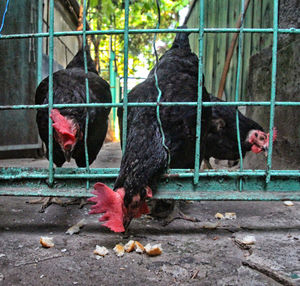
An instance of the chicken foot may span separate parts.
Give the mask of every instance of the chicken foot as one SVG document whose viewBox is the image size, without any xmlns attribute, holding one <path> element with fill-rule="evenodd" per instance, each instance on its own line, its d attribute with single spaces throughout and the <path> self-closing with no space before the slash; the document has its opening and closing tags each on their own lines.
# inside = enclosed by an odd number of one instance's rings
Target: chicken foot
<svg viewBox="0 0 300 286">
<path fill-rule="evenodd" d="M 182 219 L 187 221 L 196 222 L 200 222 L 200 220 L 194 217 L 189 216 L 184 213 L 180 208 L 180 202 L 171 200 L 160 200 L 156 201 L 153 201 L 153 206 L 151 211 L 151 215 L 154 217 L 158 218 L 163 219 L 162 225 L 165 226 L 169 224 L 173 221 L 177 219 Z"/>
<path fill-rule="evenodd" d="M 166 226 L 175 220 L 180 219 L 192 222 L 200 222 L 200 220 L 196 218 L 185 214 L 180 208 L 180 204 L 179 202 L 175 202 L 174 207 L 170 214 L 163 220 L 162 225 L 165 226 Z"/>
</svg>

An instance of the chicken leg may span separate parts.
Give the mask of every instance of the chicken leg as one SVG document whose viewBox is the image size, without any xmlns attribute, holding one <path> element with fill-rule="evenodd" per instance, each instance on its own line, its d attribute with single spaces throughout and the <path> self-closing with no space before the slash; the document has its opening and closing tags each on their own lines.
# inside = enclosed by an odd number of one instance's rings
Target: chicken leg
<svg viewBox="0 0 300 286">
<path fill-rule="evenodd" d="M 200 222 L 200 220 L 194 217 L 189 216 L 184 213 L 180 208 L 180 203 L 179 201 L 169 200 L 157 200 L 159 201 L 154 201 L 154 204 L 151 211 L 151 215 L 154 217 L 163 219 L 162 226 L 166 226 L 172 222 L 177 219 L 182 219 L 187 221 L 196 222 Z"/>
</svg>

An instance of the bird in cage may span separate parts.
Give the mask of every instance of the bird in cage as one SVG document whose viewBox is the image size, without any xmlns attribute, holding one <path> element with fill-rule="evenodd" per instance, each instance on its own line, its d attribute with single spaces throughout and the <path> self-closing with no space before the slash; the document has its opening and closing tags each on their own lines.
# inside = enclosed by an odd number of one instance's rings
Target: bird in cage
<svg viewBox="0 0 300 286">
<path fill-rule="evenodd" d="M 99 152 L 105 139 L 108 127 L 108 118 L 111 107 L 82 107 L 73 107 L 55 108 L 51 110 L 50 116 L 53 122 L 53 162 L 57 167 L 61 167 L 66 161 L 69 162 L 73 157 L 78 167 L 86 167 L 85 143 L 86 119 L 88 114 L 88 127 L 86 141 L 88 152 L 88 161 L 89 165 L 93 163 Z M 99 76 L 94 63 L 90 55 L 89 49 L 87 46 L 86 51 L 87 67 L 88 71 L 86 75 L 84 67 L 84 50 L 81 48 L 66 68 L 53 73 L 53 104 L 83 104 L 87 102 L 86 93 L 86 78 L 88 79 L 89 93 L 89 103 L 111 103 L 112 99 L 109 85 L 104 79 Z M 49 133 L 48 122 L 49 118 L 48 109 L 38 109 L 36 118 L 39 134 L 46 147 L 46 157 L 49 158 Z M 36 90 L 35 99 L 35 104 L 40 105 L 49 104 L 49 78 L 47 77 L 41 82 Z"/>
<path fill-rule="evenodd" d="M 158 119 L 156 106 L 152 107 L 128 106 L 126 146 L 122 158 L 119 174 L 114 186 L 114 190 L 101 183 L 95 184 L 94 196 L 90 200 L 95 203 L 92 207 L 90 214 L 104 213 L 100 220 L 107 227 L 116 232 L 124 232 L 133 218 L 138 218 L 143 214 L 150 213 L 146 199 L 151 198 L 157 189 L 157 185 L 162 175 L 170 168 L 193 168 L 195 163 L 196 128 L 197 106 L 175 105 L 177 106 L 160 106 Z M 192 52 L 189 44 L 188 33 L 178 32 L 171 48 L 163 55 L 150 72 L 146 80 L 134 87 L 128 95 L 128 102 L 156 102 L 159 94 L 156 84 L 156 76 L 161 95 L 160 102 L 197 102 L 198 94 L 198 57 Z M 204 146 L 211 119 L 211 107 L 203 107 L 201 122 L 201 146 Z M 119 124 L 122 130 L 123 109 L 118 108 Z M 203 101 L 210 101 L 209 96 L 204 86 L 202 90 Z M 200 162 L 203 158 L 204 148 L 200 149 Z"/>
<path fill-rule="evenodd" d="M 239 155 L 237 135 L 236 116 L 236 107 L 216 105 L 212 107 L 212 123 L 209 129 L 207 138 L 204 158 L 204 162 L 208 168 L 213 169 L 208 160 L 212 157 L 219 160 L 231 160 L 228 162 L 233 163 L 230 167 L 232 167 L 237 164 L 240 157 Z M 263 127 L 253 120 L 245 116 L 238 110 L 239 125 L 241 145 L 242 157 L 244 158 L 247 152 L 251 151 L 256 154 L 263 152 L 267 155 L 269 144 L 269 133 L 264 132 Z M 210 95 L 210 101 L 215 102 L 221 102 L 223 101 L 214 96 Z M 273 136 L 273 141 L 275 141 L 277 136 L 277 131 L 274 127 Z"/>
</svg>

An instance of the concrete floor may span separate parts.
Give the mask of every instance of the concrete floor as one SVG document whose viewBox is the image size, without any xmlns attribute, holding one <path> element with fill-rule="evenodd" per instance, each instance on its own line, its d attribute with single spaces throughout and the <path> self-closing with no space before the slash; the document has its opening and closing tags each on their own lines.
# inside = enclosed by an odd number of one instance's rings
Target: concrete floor
<svg viewBox="0 0 300 286">
<path fill-rule="evenodd" d="M 88 216 L 89 204 L 82 209 L 75 206 L 61 207 L 53 204 L 43 213 L 39 213 L 39 205 L 26 204 L 27 198 L 1 196 L 0 201 L 0 285 L 144 285 L 300 285 L 300 203 L 296 202 L 289 208 L 281 202 L 199 202 L 183 204 L 184 213 L 200 218 L 201 222 L 195 223 L 179 220 L 173 222 L 164 228 L 160 221 L 147 216 L 134 220 L 126 237 L 111 232 L 100 226 L 97 215 Z M 130 238 L 145 243 L 162 243 L 163 255 L 152 257 L 135 253 L 126 254 L 120 258 L 113 253 L 112 248 L 119 242 L 126 243 Z M 121 154 L 116 144 L 105 144 L 94 167 L 118 167 Z M 87 223 L 78 235 L 66 235 L 66 230 L 85 217 Z M 108 247 L 110 253 L 98 261 L 93 253 L 96 245 Z M 255 236 L 256 240 L 255 244 L 249 247 L 238 244 L 236 240 L 250 234 Z M 41 236 L 54 237 L 55 247 L 47 249 L 42 248 L 39 242 Z M 214 217 L 217 212 L 236 212 L 237 216 L 235 220 L 218 220 Z M 30 160 L 21 162 L 37 167 L 47 167 L 47 160 Z M 0 165 L 11 166 L 20 165 L 20 160 L 3 160 Z"/>
</svg>

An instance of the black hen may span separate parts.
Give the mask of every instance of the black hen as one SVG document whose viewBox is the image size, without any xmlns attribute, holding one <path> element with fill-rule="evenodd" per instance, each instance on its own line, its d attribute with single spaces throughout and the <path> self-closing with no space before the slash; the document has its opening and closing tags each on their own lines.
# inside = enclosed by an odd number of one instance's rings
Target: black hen
<svg viewBox="0 0 300 286">
<path fill-rule="evenodd" d="M 61 167 L 67 159 L 69 162 L 72 156 L 74 158 L 78 167 L 86 167 L 84 144 L 85 125 L 87 110 L 89 114 L 88 135 L 87 140 L 89 163 L 90 164 L 95 160 L 101 148 L 106 135 L 108 124 L 108 116 L 111 108 L 73 108 L 53 109 L 51 113 L 51 117 L 53 121 L 54 132 L 53 149 L 53 160 L 57 167 Z M 86 92 L 85 81 L 86 75 L 84 70 L 83 49 L 81 49 L 67 66 L 66 69 L 58 71 L 53 74 L 53 102 L 57 104 L 86 103 Z M 111 103 L 111 97 L 110 88 L 107 82 L 100 77 L 97 72 L 88 50 L 87 51 L 88 76 L 90 103 Z M 48 157 L 48 109 L 38 110 L 36 119 L 40 136 L 47 148 L 47 159 Z M 48 77 L 41 82 L 36 91 L 35 100 L 35 104 L 48 104 Z"/>
<path fill-rule="evenodd" d="M 168 153 L 162 143 L 162 136 L 156 115 L 156 107 L 128 107 L 128 113 L 127 138 L 126 149 L 123 155 L 119 175 L 115 183 L 114 192 L 106 186 L 100 183 L 96 184 L 94 194 L 98 195 L 90 200 L 97 203 L 92 208 L 91 213 L 105 213 L 99 221 L 107 221 L 104 225 L 117 232 L 124 231 L 129 224 L 132 218 L 136 218 L 149 211 L 144 199 L 152 196 L 152 191 L 156 190 L 158 180 L 168 167 Z M 158 83 L 162 93 L 161 102 L 197 102 L 198 88 L 198 57 L 191 52 L 187 33 L 177 33 L 175 40 L 171 48 L 160 59 L 157 65 L 157 73 Z M 170 168 L 192 168 L 194 164 L 196 131 L 196 107 L 180 106 L 160 107 L 160 117 L 167 145 L 170 151 Z M 128 97 L 128 102 L 156 102 L 158 94 L 155 84 L 154 68 L 149 74 L 147 79 L 131 90 Z M 202 147 L 211 119 L 211 108 L 203 108 L 202 119 L 202 128 L 201 139 Z M 209 101 L 209 96 L 203 87 L 203 101 Z M 118 110 L 120 124 L 122 127 L 122 109 Z M 201 161 L 204 153 L 201 148 Z"/>
<path fill-rule="evenodd" d="M 239 156 L 237 136 L 236 119 L 236 108 L 232 106 L 212 106 L 212 123 L 208 132 L 204 159 L 208 162 L 210 157 L 221 160 L 239 160 Z M 240 134 L 242 153 L 243 158 L 250 149 L 252 152 L 257 153 L 268 150 L 269 138 L 269 134 L 266 134 L 261 126 L 257 123 L 249 118 L 245 117 L 241 112 L 238 112 L 239 120 Z M 213 102 L 218 102 L 223 101 L 211 95 L 209 99 Z M 276 130 L 274 136 L 274 141 L 276 138 Z M 209 163 L 206 164 L 211 167 Z"/>
</svg>

